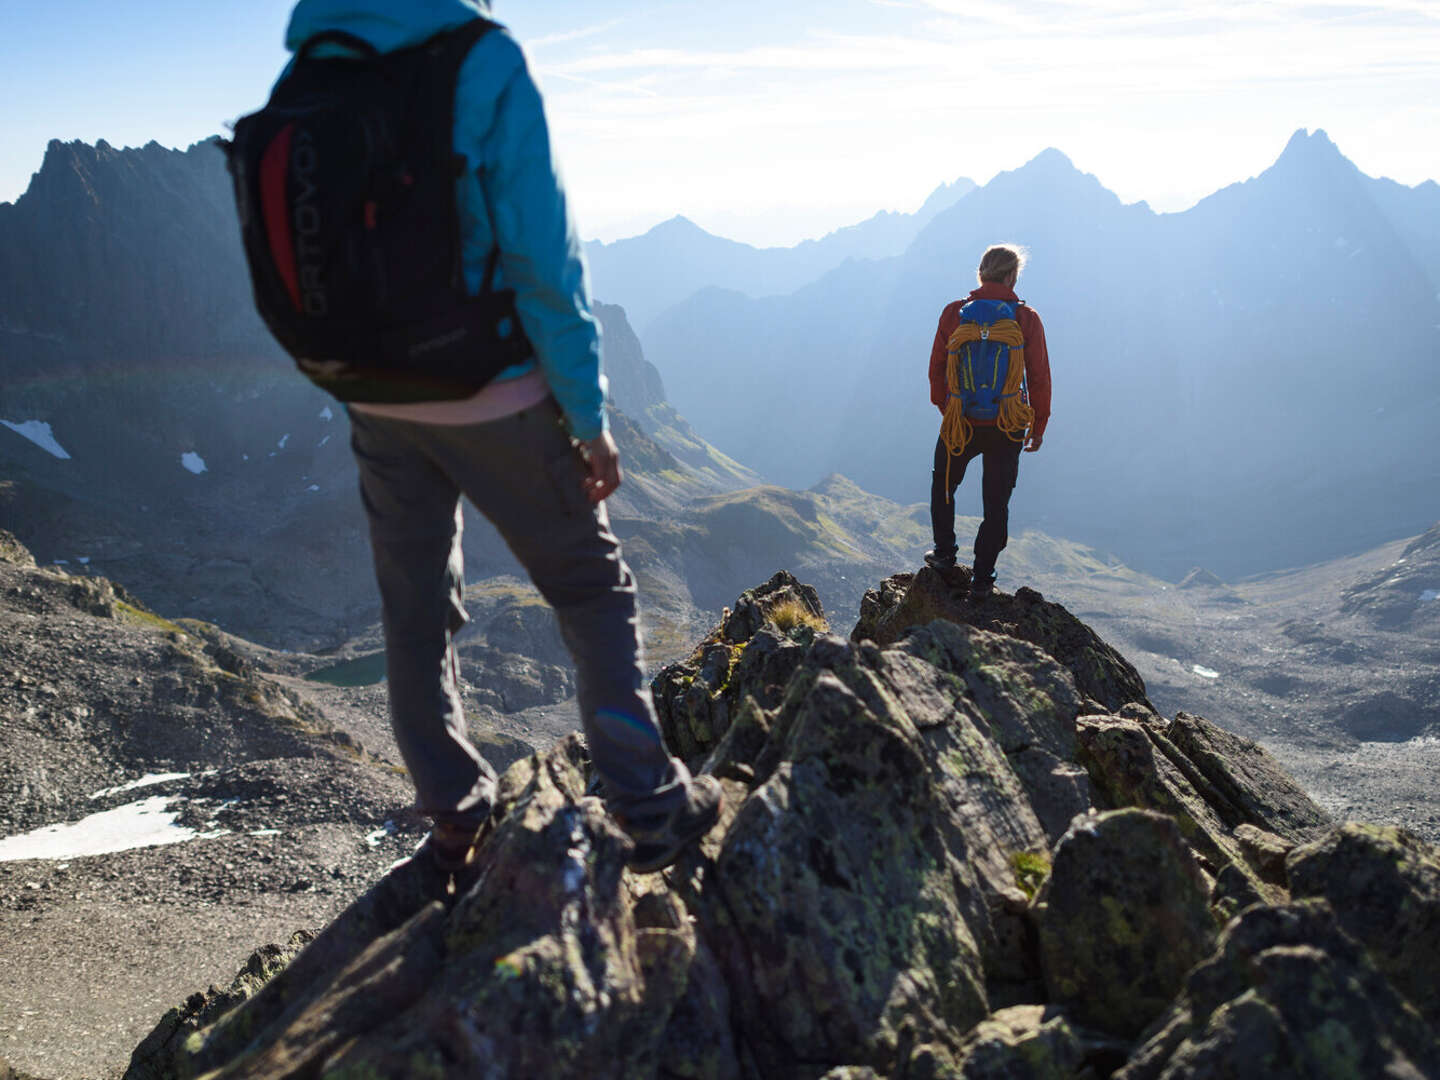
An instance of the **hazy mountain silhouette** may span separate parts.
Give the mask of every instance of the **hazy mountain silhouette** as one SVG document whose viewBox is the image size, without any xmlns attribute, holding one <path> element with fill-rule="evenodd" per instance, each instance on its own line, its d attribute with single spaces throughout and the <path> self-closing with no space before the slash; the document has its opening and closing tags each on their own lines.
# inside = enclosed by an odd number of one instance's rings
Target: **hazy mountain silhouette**
<svg viewBox="0 0 1440 1080">
<path fill-rule="evenodd" d="M 940 307 L 972 287 L 977 256 L 991 241 L 1014 240 L 1029 246 L 1033 258 L 1018 290 L 1045 318 L 1055 380 L 1054 416 L 1043 453 L 1025 459 L 1015 502 L 1017 520 L 1116 551 L 1134 565 L 1177 578 L 1197 562 L 1230 576 L 1323 558 L 1421 530 L 1433 519 L 1440 455 L 1430 435 L 1440 388 L 1440 302 L 1433 268 L 1439 259 L 1440 186 L 1407 187 L 1363 176 L 1320 131 L 1296 134 L 1274 165 L 1259 176 L 1216 193 L 1183 214 L 1156 215 L 1144 204 L 1126 205 L 1053 149 L 994 179 L 936 217 L 900 257 L 845 265 L 790 295 L 757 300 L 718 290 L 704 291 L 659 316 L 645 334 L 647 352 L 664 375 L 671 398 L 707 438 L 778 483 L 800 487 L 833 470 L 902 503 L 925 498 L 937 419 L 926 388 L 925 367 Z"/>
<path fill-rule="evenodd" d="M 850 259 L 873 259 L 898 255 L 930 221 L 975 189 L 974 182 L 963 178 L 937 187 L 913 215 L 881 211 L 865 221 L 790 247 L 760 248 L 715 236 L 686 218 L 678 215 L 637 237 L 606 243 L 591 241 L 586 247 L 596 295 L 626 308 L 635 324 L 643 329 L 655 315 L 706 287 L 731 288 L 753 298 L 790 293 Z"/>
</svg>

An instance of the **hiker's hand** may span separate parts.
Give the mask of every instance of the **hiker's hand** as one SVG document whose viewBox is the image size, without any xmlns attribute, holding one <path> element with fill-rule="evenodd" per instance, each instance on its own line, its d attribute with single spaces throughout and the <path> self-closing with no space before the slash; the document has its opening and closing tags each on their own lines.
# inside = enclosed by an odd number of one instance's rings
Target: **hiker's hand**
<svg viewBox="0 0 1440 1080">
<path fill-rule="evenodd" d="M 1043 437 L 1032 433 L 1028 438 L 1027 442 L 1023 449 L 1027 452 L 1033 452 L 1039 450 L 1042 444 Z"/>
<path fill-rule="evenodd" d="M 585 493 L 591 502 L 598 504 L 614 492 L 622 483 L 622 474 L 620 466 L 618 448 L 611 434 L 606 430 L 600 436 L 582 443 L 588 472 L 584 480 Z"/>
</svg>

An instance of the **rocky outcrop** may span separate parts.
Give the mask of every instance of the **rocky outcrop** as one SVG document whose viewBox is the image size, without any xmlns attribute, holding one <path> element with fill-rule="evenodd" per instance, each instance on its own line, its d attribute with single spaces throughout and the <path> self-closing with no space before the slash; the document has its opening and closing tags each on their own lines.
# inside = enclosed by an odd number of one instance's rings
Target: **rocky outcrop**
<svg viewBox="0 0 1440 1080">
<path fill-rule="evenodd" d="M 1396 561 L 1348 587 L 1343 592 L 1342 611 L 1362 618 L 1371 625 L 1382 630 L 1416 633 L 1433 639 L 1440 628 L 1440 524 L 1436 524 L 1405 547 Z"/>
<path fill-rule="evenodd" d="M 1435 852 L 1404 834 L 1329 825 L 1256 745 L 1233 741 L 1195 716 L 1163 721 L 1144 702 L 1143 689 L 1063 607 L 1002 596 L 988 628 L 948 619 L 885 628 L 886 644 L 860 634 L 848 641 L 823 631 L 814 592 L 784 573 L 740 597 L 691 658 L 661 672 L 653 690 L 674 746 L 722 782 L 728 799 L 720 823 L 665 874 L 638 876 L 624 868 L 630 843 L 591 795 L 584 744 L 573 736 L 507 770 L 474 888 L 454 902 L 424 862 L 403 862 L 254 994 L 188 1036 L 174 1058 L 172 1074 L 230 1078 L 293 1076 L 461 1076 L 721 1078 L 1194 1078 L 1243 1074 L 1258 1061 L 1267 1076 L 1435 1076 L 1432 930 L 1440 893 Z M 1094 712 L 1100 693 L 1126 696 L 1114 712 Z"/>
<path fill-rule="evenodd" d="M 315 932 L 304 930 L 295 933 L 285 946 L 267 945 L 255 951 L 225 990 L 213 986 L 206 992 L 194 994 L 183 1003 L 167 1012 L 160 1022 L 133 1052 L 128 1075 L 133 1080 L 147 1080 L 171 1075 L 174 1061 L 189 1036 L 209 1026 L 250 998 L 275 975 L 284 970 L 299 952 L 315 938 Z"/>
<path fill-rule="evenodd" d="M 0 561 L 6 562 L 23 569 L 34 568 L 36 564 L 33 555 L 13 534 L 6 530 L 0 528 Z"/>
<path fill-rule="evenodd" d="M 1060 605 L 1045 601 L 1042 595 L 1031 588 L 1021 588 L 1012 596 L 999 592 L 980 604 L 968 601 L 970 571 L 960 566 L 946 570 L 925 567 L 915 574 L 896 574 L 866 593 L 862 601 L 859 620 L 851 635 L 855 640 L 870 639 L 883 646 L 900 637 L 910 627 L 943 618 L 1034 643 L 1069 670 L 1079 691 L 1105 710 L 1116 711 L 1133 702 L 1154 711 L 1146 697 L 1143 680 L 1128 661 Z"/>
</svg>

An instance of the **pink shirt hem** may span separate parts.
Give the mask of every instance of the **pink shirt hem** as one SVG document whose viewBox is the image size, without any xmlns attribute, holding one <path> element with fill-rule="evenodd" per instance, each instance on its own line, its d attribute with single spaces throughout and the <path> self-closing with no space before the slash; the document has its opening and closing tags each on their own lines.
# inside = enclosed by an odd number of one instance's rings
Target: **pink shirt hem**
<svg viewBox="0 0 1440 1080">
<path fill-rule="evenodd" d="M 413 422 L 441 425 L 463 425 L 498 420 L 538 404 L 550 396 L 550 389 L 542 371 L 538 368 L 516 378 L 490 383 L 469 398 L 457 400 L 401 404 L 351 403 L 348 408 L 370 415 Z"/>
</svg>

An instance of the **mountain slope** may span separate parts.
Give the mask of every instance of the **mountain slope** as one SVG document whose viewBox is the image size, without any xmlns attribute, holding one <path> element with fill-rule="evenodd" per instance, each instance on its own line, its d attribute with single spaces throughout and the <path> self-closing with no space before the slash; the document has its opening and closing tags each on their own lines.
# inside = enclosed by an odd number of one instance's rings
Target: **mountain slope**
<svg viewBox="0 0 1440 1080">
<path fill-rule="evenodd" d="M 229 981 L 232 953 L 246 953 L 257 934 L 287 939 L 298 927 L 323 924 L 416 842 L 418 822 L 408 811 L 414 793 L 391 761 L 379 760 L 308 700 L 251 661 L 252 649 L 201 623 L 165 621 L 104 579 L 36 567 L 22 547 L 0 531 L 0 806 L 0 945 L 7 959 L 0 977 L 0 1038 L 13 1062 L 44 1078 L 117 1076 L 124 1049 L 147 1030 L 149 1018 L 189 982 Z"/>
</svg>

